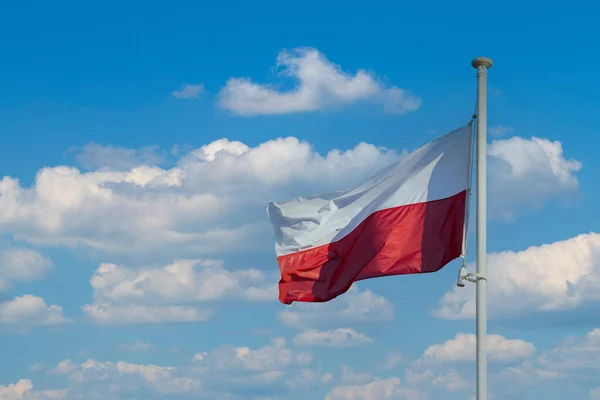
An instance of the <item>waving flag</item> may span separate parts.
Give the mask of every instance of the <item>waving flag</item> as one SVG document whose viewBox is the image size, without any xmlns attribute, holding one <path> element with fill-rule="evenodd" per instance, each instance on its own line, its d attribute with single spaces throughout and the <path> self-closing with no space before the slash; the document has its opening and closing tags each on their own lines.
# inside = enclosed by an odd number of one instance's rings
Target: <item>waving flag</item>
<svg viewBox="0 0 600 400">
<path fill-rule="evenodd" d="M 325 302 L 347 291 L 354 281 L 385 276 L 435 272 L 462 254 L 465 225 L 466 203 L 470 185 L 471 127 L 470 123 L 425 145 L 354 188 L 280 202 L 272 202 L 267 205 L 267 213 L 275 231 L 277 260 L 280 267 L 279 300 L 287 305 L 295 301 L 310 302 Z"/>
</svg>

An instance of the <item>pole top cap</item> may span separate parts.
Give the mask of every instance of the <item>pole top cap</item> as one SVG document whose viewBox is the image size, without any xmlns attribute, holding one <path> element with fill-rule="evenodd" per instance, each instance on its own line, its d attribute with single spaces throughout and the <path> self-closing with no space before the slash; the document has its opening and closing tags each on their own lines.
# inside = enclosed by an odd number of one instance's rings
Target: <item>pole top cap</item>
<svg viewBox="0 0 600 400">
<path fill-rule="evenodd" d="M 480 66 L 486 66 L 484 67 L 489 68 L 491 67 L 493 63 L 491 59 L 487 57 L 478 57 L 473 59 L 471 63 L 474 68 L 478 68 Z"/>
</svg>

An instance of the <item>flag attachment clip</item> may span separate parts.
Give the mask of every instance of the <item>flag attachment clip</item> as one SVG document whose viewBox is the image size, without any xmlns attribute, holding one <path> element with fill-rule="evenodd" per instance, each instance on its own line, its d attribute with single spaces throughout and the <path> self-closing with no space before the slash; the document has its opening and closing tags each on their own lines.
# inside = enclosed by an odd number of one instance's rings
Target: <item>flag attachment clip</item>
<svg viewBox="0 0 600 400">
<path fill-rule="evenodd" d="M 470 282 L 475 283 L 480 279 L 487 281 L 487 278 L 480 274 L 474 273 L 468 273 L 468 272 L 466 268 L 466 261 L 464 260 L 463 259 L 463 263 L 459 271 L 457 282 L 457 286 L 460 287 L 464 287 L 466 280 Z"/>
</svg>

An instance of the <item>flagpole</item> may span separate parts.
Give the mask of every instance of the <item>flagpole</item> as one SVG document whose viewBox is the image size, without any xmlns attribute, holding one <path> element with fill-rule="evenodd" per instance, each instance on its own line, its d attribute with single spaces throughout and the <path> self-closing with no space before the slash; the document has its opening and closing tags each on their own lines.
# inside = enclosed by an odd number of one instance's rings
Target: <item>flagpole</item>
<svg viewBox="0 0 600 400">
<path fill-rule="evenodd" d="M 492 66 L 492 60 L 485 57 L 479 57 L 472 60 L 472 66 L 477 69 L 477 132 L 476 155 L 477 164 L 476 223 L 477 227 L 476 238 L 476 332 L 477 392 L 476 400 L 487 400 L 487 295 L 486 291 L 487 282 L 486 277 L 487 269 L 486 260 L 487 256 L 486 241 L 487 232 L 486 215 L 486 151 L 487 141 L 486 137 L 487 115 L 487 69 Z"/>
</svg>

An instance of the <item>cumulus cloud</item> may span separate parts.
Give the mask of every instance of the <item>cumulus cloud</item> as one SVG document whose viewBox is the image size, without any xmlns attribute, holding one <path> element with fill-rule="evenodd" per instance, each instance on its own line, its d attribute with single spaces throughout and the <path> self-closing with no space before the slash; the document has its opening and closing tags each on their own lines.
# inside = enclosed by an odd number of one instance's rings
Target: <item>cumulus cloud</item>
<svg viewBox="0 0 600 400">
<path fill-rule="evenodd" d="M 216 349 L 211 353 L 199 353 L 194 356 L 195 367 L 205 370 L 226 370 L 239 369 L 256 372 L 279 371 L 290 366 L 305 366 L 312 362 L 312 356 L 310 353 L 294 351 L 287 347 L 284 338 L 275 338 L 267 345 L 255 350 L 248 347 L 241 347 L 223 346 Z"/>
<path fill-rule="evenodd" d="M 268 398 L 275 394 L 304 391 L 316 385 L 321 385 L 331 381 L 331 374 L 321 372 L 312 365 L 312 354 L 291 350 L 282 338 L 273 338 L 270 343 L 258 348 L 240 347 L 223 345 L 209 352 L 198 353 L 187 363 L 181 363 L 177 366 L 163 366 L 148 364 L 137 364 L 124 361 L 101 361 L 92 359 L 82 362 L 63 360 L 48 372 L 48 376 L 65 376 L 69 378 L 73 398 L 97 399 L 116 398 L 166 398 L 189 399 L 224 399 L 239 400 L 251 398 Z"/>
<path fill-rule="evenodd" d="M 222 261 L 214 260 L 178 260 L 162 268 L 150 268 L 130 269 L 113 264 L 101 264 L 90 281 L 96 299 L 102 301 L 122 302 L 141 301 L 145 303 L 171 303 L 239 298 L 247 300 L 264 301 L 271 301 L 277 299 L 276 279 L 272 284 L 265 283 L 267 279 L 262 271 L 252 269 L 232 271 L 224 269 Z"/>
<path fill-rule="evenodd" d="M 319 190 L 331 190 L 333 185 L 346 185 L 368 176 L 399 158 L 395 152 L 363 143 L 345 151 L 333 150 L 322 156 L 307 143 L 294 138 L 279 138 L 251 148 L 242 143 L 219 140 L 183 155 L 172 169 L 163 169 L 157 166 L 139 165 L 121 171 L 126 164 L 85 172 L 73 167 L 61 166 L 40 169 L 32 187 L 22 187 L 17 179 L 5 177 L 0 181 L 0 233 L 12 234 L 16 238 L 38 244 L 88 248 L 105 253 L 134 256 L 155 260 L 157 256 L 171 258 L 228 251 L 240 252 L 265 247 L 265 239 L 271 232 L 264 214 L 264 205 L 269 201 Z"/>
<path fill-rule="evenodd" d="M 371 400 L 400 399 L 415 400 L 419 399 L 419 392 L 414 389 L 403 388 L 399 378 L 395 377 L 391 377 L 386 379 L 375 379 L 371 382 L 359 385 L 349 385 L 336 387 L 329 392 L 324 399 L 329 400 Z"/>
<path fill-rule="evenodd" d="M 16 383 L 5 386 L 0 385 L 0 399 L 5 400 L 60 400 L 65 399 L 68 393 L 67 389 L 59 390 L 50 390 L 36 391 L 31 380 L 27 379 L 21 379 Z"/>
<path fill-rule="evenodd" d="M 204 91 L 204 84 L 188 84 L 183 86 L 180 90 L 176 90 L 171 93 L 175 98 L 180 99 L 198 99 Z"/>
<path fill-rule="evenodd" d="M 73 385 L 73 390 L 77 392 L 89 393 L 91 398 L 100 398 L 99 392 L 103 391 L 108 381 L 108 388 L 109 392 L 117 389 L 125 392 L 134 390 L 143 392 L 149 389 L 153 392 L 166 395 L 174 395 L 200 389 L 202 383 L 195 378 L 183 376 L 177 368 L 151 365 L 134 364 L 122 361 L 116 362 L 106 362 L 90 359 L 79 364 L 68 360 L 62 362 L 53 369 L 51 373 L 68 375 Z"/>
<path fill-rule="evenodd" d="M 509 139 L 493 141 L 488 147 L 489 212 L 492 217 L 508 219 L 514 219 L 518 210 L 524 207 L 540 208 L 547 199 L 564 197 L 575 192 L 580 187 L 575 173 L 583 167 L 579 161 L 565 158 L 561 142 L 533 137 L 529 139 L 518 137 L 513 137 Z"/>
<path fill-rule="evenodd" d="M 341 372 L 340 381 L 343 385 L 354 384 L 363 384 L 373 380 L 375 376 L 370 372 L 357 372 L 351 367 L 342 363 L 341 368 Z"/>
<path fill-rule="evenodd" d="M 272 233 L 264 213 L 264 205 L 271 201 L 350 187 L 402 157 L 401 153 L 363 143 L 345 151 L 333 150 L 323 155 L 316 152 L 310 144 L 291 137 L 271 140 L 253 147 L 240 142 L 221 139 L 181 155 L 172 168 L 164 169 L 158 166 L 127 161 L 85 172 L 69 166 L 44 167 L 39 171 L 32 186 L 24 188 L 16 178 L 4 177 L 0 182 L 0 233 L 7 233 L 18 239 L 41 245 L 80 247 L 111 255 L 149 260 L 169 261 L 179 257 L 211 256 L 226 251 L 230 253 L 273 249 L 268 239 Z M 560 143 L 539 139 L 513 138 L 494 142 L 489 147 L 490 160 L 489 179 L 490 214 L 506 219 L 525 207 L 539 206 L 548 199 L 573 192 L 579 186 L 575 174 L 581 164 L 564 159 Z"/>
<path fill-rule="evenodd" d="M 121 361 L 115 362 L 90 359 L 82 363 L 65 359 L 48 372 L 49 376 L 62 375 L 70 378 L 69 393 L 74 398 L 96 399 L 125 397 L 199 399 L 275 399 L 291 393 L 302 395 L 325 389 L 323 385 L 335 385 L 324 398 L 332 400 L 393 399 L 419 400 L 447 396 L 446 392 L 472 391 L 472 378 L 465 379 L 458 368 L 447 369 L 447 362 L 460 362 L 451 367 L 463 368 L 461 362 L 474 359 L 472 339 L 461 334 L 453 339 L 425 350 L 422 357 L 409 367 L 402 382 L 395 376 L 384 378 L 375 377 L 371 372 L 357 372 L 344 364 L 338 378 L 315 367 L 312 354 L 289 348 L 283 338 L 274 338 L 266 345 L 256 348 L 241 346 L 221 346 L 211 351 L 199 352 L 187 363 L 180 364 L 176 367 L 138 364 Z M 553 348 L 535 355 L 531 344 L 517 340 L 511 340 L 495 335 L 489 335 L 490 361 L 501 361 L 504 369 L 492 368 L 490 374 L 493 390 L 502 393 L 527 385 L 572 377 L 596 377 L 599 367 L 596 361 L 600 352 L 600 329 L 596 329 L 581 337 L 568 337 Z M 520 364 L 505 366 L 504 365 L 525 360 Z"/>
<path fill-rule="evenodd" d="M 546 369 L 552 369 L 558 371 L 573 371 L 585 369 L 598 371 L 600 368 L 598 361 L 600 358 L 600 327 L 589 332 L 584 336 L 571 336 L 562 341 L 550 350 L 541 354 L 537 361 L 538 365 Z"/>
<path fill-rule="evenodd" d="M 4 291 L 11 287 L 13 282 L 28 282 L 37 280 L 43 278 L 52 267 L 53 265 L 51 261 L 38 252 L 30 249 L 20 248 L 10 248 L 8 249 L 0 250 L 0 291 Z"/>
<path fill-rule="evenodd" d="M 214 309 L 200 309 L 195 307 L 183 306 L 152 306 L 130 305 L 118 305 L 112 304 L 92 303 L 94 304 L 82 306 L 83 311 L 98 324 L 122 324 L 145 323 L 195 322 L 201 322 L 210 319 L 214 313 Z"/>
<path fill-rule="evenodd" d="M 489 366 L 490 388 L 497 394 L 505 395 L 515 393 L 522 395 L 524 386 L 542 385 L 566 379 L 584 382 L 596 379 L 600 368 L 598 361 L 600 357 L 600 328 L 596 328 L 583 335 L 568 336 L 549 349 L 537 351 L 533 344 L 517 339 L 507 339 L 498 335 L 488 335 L 488 359 L 492 362 Z M 420 358 L 411 363 L 405 372 L 404 387 L 418 389 L 427 396 L 437 390 L 448 391 L 469 391 L 473 389 L 474 376 L 473 365 L 475 358 L 475 335 L 459 334 L 456 337 L 443 343 L 429 346 Z M 467 373 L 467 379 L 462 377 Z"/>
<path fill-rule="evenodd" d="M 468 384 L 456 370 L 450 370 L 450 371 L 437 375 L 432 381 L 433 385 L 440 387 L 447 391 L 453 392 L 467 389 L 469 386 Z"/>
<path fill-rule="evenodd" d="M 471 334 L 459 333 L 454 338 L 443 343 L 430 346 L 423 352 L 422 361 L 447 362 L 452 362 L 471 361 L 475 360 L 476 339 L 475 335 Z M 531 357 L 535 352 L 535 346 L 531 343 L 516 339 L 507 339 L 500 335 L 494 334 L 488 335 L 487 344 L 488 356 L 490 361 L 506 362 L 525 359 Z"/>
<path fill-rule="evenodd" d="M 308 304 L 304 303 L 295 303 L 279 314 L 279 318 L 284 325 L 300 329 L 325 327 L 335 325 L 364 322 L 389 322 L 394 320 L 394 306 L 390 301 L 381 296 L 375 294 L 369 290 L 360 291 L 354 284 L 347 293 L 329 302 Z"/>
<path fill-rule="evenodd" d="M 518 365 L 507 367 L 494 375 L 493 379 L 499 382 L 511 382 L 512 386 L 533 385 L 563 379 L 595 379 L 600 369 L 598 362 L 600 355 L 600 328 L 596 328 L 583 336 L 575 335 L 567 337 L 552 348 L 543 352 L 539 356 L 526 360 Z"/>
<path fill-rule="evenodd" d="M 435 394 L 432 398 L 437 398 L 438 393 L 469 390 L 469 386 L 467 382 L 456 369 L 449 369 L 441 368 L 442 364 L 430 364 L 426 366 L 421 360 L 416 360 L 410 367 L 405 370 L 405 379 L 404 384 L 400 386 L 400 381 L 397 377 L 397 385 L 383 386 L 387 388 L 394 388 L 389 392 L 381 392 L 382 387 L 382 379 L 376 377 L 370 372 L 358 372 L 346 365 L 342 365 L 342 372 L 340 378 L 337 382 L 338 386 L 329 393 L 336 398 L 360 399 L 366 398 L 370 399 L 387 398 L 428 399 L 430 395 Z M 358 388 L 359 397 L 343 397 L 352 395 L 354 388 Z M 383 380 L 389 382 L 389 378 Z"/>
<path fill-rule="evenodd" d="M 476 336 L 472 334 L 458 333 L 455 337 L 440 344 L 434 344 L 426 348 L 421 356 L 409 364 L 405 371 L 405 387 L 416 388 L 427 394 L 434 394 L 433 398 L 446 397 L 440 393 L 464 391 L 469 393 L 475 387 L 471 384 L 474 380 L 473 368 L 476 356 Z M 489 334 L 487 340 L 488 359 L 490 363 L 490 373 L 494 378 L 490 381 L 495 382 L 495 377 L 503 381 L 505 377 L 496 372 L 503 368 L 506 372 L 510 368 L 517 368 L 516 363 L 524 363 L 531 362 L 535 355 L 536 349 L 533 344 L 519 339 L 508 339 L 498 334 Z"/>
<path fill-rule="evenodd" d="M 47 371 L 47 374 L 52 375 L 63 375 L 68 374 L 74 371 L 78 368 L 78 364 L 69 359 L 61 361 L 55 366 Z"/>
<path fill-rule="evenodd" d="M 294 344 L 302 346 L 324 346 L 338 348 L 363 346 L 373 343 L 373 340 L 364 334 L 358 332 L 351 328 L 340 328 L 329 331 L 319 331 L 315 329 L 311 329 L 298 333 L 294 339 Z"/>
<path fill-rule="evenodd" d="M 319 385 L 327 384 L 332 380 L 333 376 L 331 373 L 322 373 L 318 371 L 311 369 L 303 369 L 296 373 L 290 378 L 285 381 L 286 386 L 293 391 L 297 391 L 311 389 L 316 387 Z"/>
<path fill-rule="evenodd" d="M 232 271 L 226 270 L 220 260 L 178 260 L 162 268 L 147 268 L 131 269 L 113 264 L 101 264 L 90 281 L 94 294 L 95 304 L 84 306 L 84 311 L 99 323 L 152 322 L 196 322 L 208 319 L 213 313 L 208 309 L 202 310 L 187 306 L 174 306 L 174 304 L 185 304 L 226 299 L 241 299 L 249 301 L 275 301 L 277 297 L 277 283 L 275 278 L 271 284 L 261 271 L 252 269 Z"/>
<path fill-rule="evenodd" d="M 405 374 L 407 385 L 421 388 L 426 391 L 431 391 L 431 389 L 441 390 L 447 392 L 451 392 L 467 390 L 469 386 L 467 382 L 456 369 L 444 370 L 437 370 L 430 367 L 428 368 L 421 368 L 417 365 L 407 369 Z"/>
<path fill-rule="evenodd" d="M 532 312 L 545 312 L 575 308 L 589 301 L 600 300 L 600 237 L 600 233 L 581 234 L 570 239 L 540 246 L 533 246 L 520 252 L 508 251 L 488 254 L 488 279 L 495 284 L 488 286 L 489 310 L 490 315 L 517 315 Z M 473 284 L 463 288 L 455 288 L 444 295 L 435 314 L 440 317 L 448 319 L 458 319 L 475 318 L 475 289 Z"/>
<path fill-rule="evenodd" d="M 230 78 L 219 94 L 219 106 L 235 114 L 245 116 L 308 112 L 342 106 L 361 101 L 370 101 L 382 104 L 386 112 L 402 114 L 419 109 L 422 100 L 409 91 L 385 84 L 371 73 L 359 69 L 355 75 L 342 71 L 340 67 L 327 59 L 322 53 L 312 48 L 299 48 L 290 51 L 282 50 L 277 57 L 277 66 L 280 76 L 290 79 L 294 85 L 290 90 L 280 90 L 272 85 L 255 83 L 248 78 Z"/>
<path fill-rule="evenodd" d="M 564 378 L 568 375 L 558 371 L 541 368 L 534 361 L 528 360 L 516 366 L 510 366 L 505 368 L 496 374 L 492 374 L 492 379 L 499 383 L 503 383 L 510 382 L 514 387 L 506 387 L 505 390 L 512 391 L 523 385 L 532 385 L 539 384 Z"/>
<path fill-rule="evenodd" d="M 12 300 L 0 303 L 0 325 L 28 326 L 45 325 L 52 325 L 66 323 L 71 321 L 63 316 L 62 307 L 55 305 L 48 306 L 43 298 L 27 294 L 22 296 L 16 297 Z"/>
</svg>

